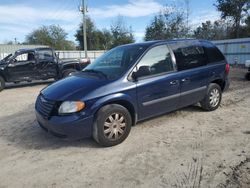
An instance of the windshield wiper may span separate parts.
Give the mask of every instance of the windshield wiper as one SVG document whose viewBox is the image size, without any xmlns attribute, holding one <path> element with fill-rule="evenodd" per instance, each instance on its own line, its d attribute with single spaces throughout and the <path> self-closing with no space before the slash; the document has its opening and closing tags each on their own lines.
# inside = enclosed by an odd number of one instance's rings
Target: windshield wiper
<svg viewBox="0 0 250 188">
<path fill-rule="evenodd" d="M 92 69 L 86 69 L 81 72 L 84 72 L 95 73 L 101 75 L 106 78 L 108 78 L 108 76 L 104 73 L 101 71 L 96 70 Z"/>
</svg>

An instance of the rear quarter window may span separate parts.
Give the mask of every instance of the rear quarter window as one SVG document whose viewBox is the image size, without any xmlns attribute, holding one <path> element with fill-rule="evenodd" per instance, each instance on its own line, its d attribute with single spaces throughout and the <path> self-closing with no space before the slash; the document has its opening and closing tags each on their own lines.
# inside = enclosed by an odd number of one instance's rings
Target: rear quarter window
<svg viewBox="0 0 250 188">
<path fill-rule="evenodd" d="M 208 63 L 212 64 L 213 63 L 217 63 L 225 60 L 225 58 L 223 54 L 221 52 L 216 46 L 211 43 L 207 42 L 204 43 L 204 48 L 208 58 Z"/>
<path fill-rule="evenodd" d="M 186 42 L 188 43 L 178 44 L 172 44 L 170 45 L 174 53 L 176 59 L 176 63 L 179 71 L 184 70 L 190 69 L 202 66 L 205 66 L 207 63 L 207 58 L 205 54 L 204 49 L 200 44 L 201 43 L 195 42 L 190 43 Z"/>
</svg>

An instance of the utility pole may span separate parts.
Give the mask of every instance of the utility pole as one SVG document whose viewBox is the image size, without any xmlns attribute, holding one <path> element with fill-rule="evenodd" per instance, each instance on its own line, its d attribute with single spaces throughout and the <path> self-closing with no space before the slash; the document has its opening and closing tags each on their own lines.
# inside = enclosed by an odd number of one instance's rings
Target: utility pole
<svg viewBox="0 0 250 188">
<path fill-rule="evenodd" d="M 187 34 L 186 32 L 186 38 L 188 38 L 189 32 L 189 23 L 190 9 L 190 0 L 185 0 L 186 10 L 186 26 L 187 32 L 186 30 Z"/>
<path fill-rule="evenodd" d="M 87 47 L 87 38 L 86 25 L 87 27 L 86 20 L 86 11 L 87 13 L 86 4 L 86 0 L 82 0 L 82 5 L 80 9 L 81 13 L 82 11 L 83 17 L 83 26 L 82 24 L 83 32 L 83 40 L 84 46 L 85 58 L 88 58 Z"/>
</svg>

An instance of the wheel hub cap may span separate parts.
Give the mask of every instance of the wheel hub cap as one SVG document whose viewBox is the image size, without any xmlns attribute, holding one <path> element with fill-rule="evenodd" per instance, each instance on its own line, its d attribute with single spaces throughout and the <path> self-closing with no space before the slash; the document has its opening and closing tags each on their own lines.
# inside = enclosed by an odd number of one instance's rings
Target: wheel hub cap
<svg viewBox="0 0 250 188">
<path fill-rule="evenodd" d="M 209 97 L 210 101 L 210 105 L 213 107 L 215 107 L 219 104 L 220 98 L 220 94 L 218 89 L 213 89 L 210 94 L 210 99 Z"/>
<path fill-rule="evenodd" d="M 113 113 L 115 114 L 110 115 L 106 120 L 104 124 L 104 133 L 105 137 L 109 139 L 110 140 L 118 140 L 124 133 L 126 126 L 126 124 L 125 119 L 123 115 L 118 113 Z"/>
</svg>

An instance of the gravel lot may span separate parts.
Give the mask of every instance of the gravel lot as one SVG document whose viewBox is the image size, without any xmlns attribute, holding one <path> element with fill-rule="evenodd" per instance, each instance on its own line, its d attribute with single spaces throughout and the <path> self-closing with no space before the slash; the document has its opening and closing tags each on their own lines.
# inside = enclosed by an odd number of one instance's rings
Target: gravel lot
<svg viewBox="0 0 250 188">
<path fill-rule="evenodd" d="M 231 86 L 228 92 L 224 93 L 221 107 L 213 112 L 203 112 L 198 106 L 192 106 L 140 123 L 133 127 L 129 136 L 125 142 L 117 146 L 109 148 L 101 148 L 91 139 L 76 141 L 65 141 L 46 133 L 38 127 L 34 113 L 34 102 L 39 92 L 48 83 L 28 85 L 21 87 L 10 86 L 0 94 L 0 187 L 80 187 L 163 187 L 250 187 L 250 81 L 244 81 L 244 69 L 231 69 Z"/>
</svg>

